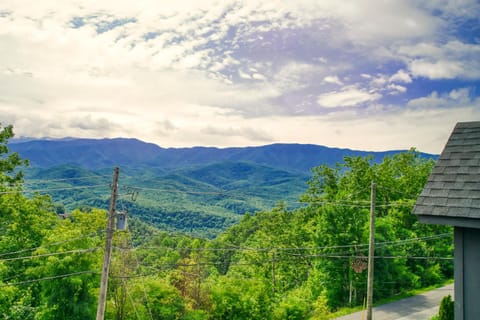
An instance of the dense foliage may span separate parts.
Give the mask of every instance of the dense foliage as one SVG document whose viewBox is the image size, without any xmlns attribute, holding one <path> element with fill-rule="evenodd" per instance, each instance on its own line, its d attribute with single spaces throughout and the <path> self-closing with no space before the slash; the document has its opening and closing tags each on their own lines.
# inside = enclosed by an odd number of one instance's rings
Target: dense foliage
<svg viewBox="0 0 480 320">
<path fill-rule="evenodd" d="M 238 222 L 245 212 L 253 212 L 273 207 L 276 202 L 285 199 L 293 203 L 303 193 L 308 176 L 302 173 L 293 173 L 256 164 L 239 162 L 233 163 L 226 162 L 185 169 L 179 169 L 167 172 L 151 168 L 142 170 L 126 167 L 121 167 L 120 178 L 121 186 L 120 190 L 121 204 L 128 208 L 133 215 L 163 230 L 177 231 L 203 237 L 212 238 L 228 227 Z M 100 208 L 108 209 L 109 201 L 108 185 L 111 179 L 111 168 L 107 171 L 94 171 L 70 165 L 64 165 L 50 168 L 29 168 L 26 172 L 26 189 L 34 191 L 39 190 L 48 190 L 50 196 L 67 212 L 80 207 Z M 133 190 L 139 191 L 134 202 L 129 194 Z"/>
<path fill-rule="evenodd" d="M 335 167 L 316 167 L 301 200 L 304 206 L 292 210 L 281 202 L 272 210 L 243 215 L 240 221 L 212 240 L 161 231 L 133 218 L 129 223 L 129 232 L 116 231 L 114 239 L 114 251 L 110 275 L 106 319 L 328 319 L 332 312 L 344 306 L 362 305 L 365 295 L 366 273 L 364 269 L 368 235 L 368 223 L 371 180 L 377 184 L 376 211 L 375 300 L 397 294 L 406 290 L 432 285 L 452 277 L 453 261 L 441 259 L 452 256 L 452 236 L 449 227 L 419 224 L 411 209 L 431 170 L 433 162 L 422 158 L 414 150 L 386 158 L 380 164 L 373 164 L 369 158 L 349 157 Z M 60 218 L 55 214 L 59 209 L 50 198 L 38 195 L 26 196 L 22 192 L 22 176 L 19 169 L 25 163 L 7 149 L 6 142 L 12 135 L 11 128 L 2 128 L 0 182 L 0 319 L 93 319 L 95 314 L 103 249 L 106 215 L 105 210 L 82 208 Z"/>
</svg>

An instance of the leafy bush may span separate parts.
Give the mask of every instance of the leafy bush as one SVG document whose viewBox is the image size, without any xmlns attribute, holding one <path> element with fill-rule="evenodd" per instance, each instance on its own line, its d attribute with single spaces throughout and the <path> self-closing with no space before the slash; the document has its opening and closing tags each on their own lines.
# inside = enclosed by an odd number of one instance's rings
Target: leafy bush
<svg viewBox="0 0 480 320">
<path fill-rule="evenodd" d="M 438 320 L 453 320 L 454 318 L 454 303 L 450 295 L 448 295 L 442 299 L 439 310 Z"/>
</svg>

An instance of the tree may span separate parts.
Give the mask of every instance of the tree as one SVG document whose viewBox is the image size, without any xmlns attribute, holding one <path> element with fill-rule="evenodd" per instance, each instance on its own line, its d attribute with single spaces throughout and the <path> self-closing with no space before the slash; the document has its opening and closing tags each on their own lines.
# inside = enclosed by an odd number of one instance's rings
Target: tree
<svg viewBox="0 0 480 320">
<path fill-rule="evenodd" d="M 411 214 L 412 206 L 427 180 L 433 166 L 433 161 L 421 157 L 419 153 L 413 149 L 408 152 L 385 158 L 381 163 L 375 164 L 370 157 L 346 157 L 343 162 L 333 168 L 322 166 L 314 168 L 307 192 L 302 196 L 302 200 L 310 205 L 305 210 L 313 212 L 315 221 L 312 225 L 316 245 L 325 249 L 319 251 L 325 257 L 315 265 L 321 270 L 319 278 L 325 284 L 325 293 L 329 307 L 334 309 L 347 303 L 358 304 L 363 300 L 365 275 L 352 272 L 351 264 L 355 257 L 366 253 L 364 244 L 368 242 L 368 216 L 370 201 L 370 187 L 372 180 L 377 184 L 376 209 L 376 242 L 390 242 L 402 239 L 422 237 L 451 232 L 450 228 L 442 226 L 426 226 L 418 223 L 417 217 Z M 418 241 L 400 246 L 377 246 L 376 255 L 406 257 L 397 259 L 375 259 L 375 298 L 390 296 L 403 290 L 436 283 L 449 276 L 452 268 L 434 259 L 426 259 L 420 260 L 408 259 L 408 256 L 433 256 L 432 247 L 424 242 Z M 438 241 L 434 249 L 446 256 L 451 254 L 451 238 L 445 238 Z M 328 258 L 329 254 L 340 258 Z"/>
<path fill-rule="evenodd" d="M 157 319 L 174 320 L 181 319 L 186 312 L 184 302 L 182 299 L 178 290 L 171 285 L 160 279 L 158 279 L 151 277 L 153 278 L 142 278 L 137 281 L 134 281 L 129 289 L 132 301 L 136 310 L 137 318 L 142 319 Z"/>
<path fill-rule="evenodd" d="M 17 153 L 11 153 L 7 145 L 9 139 L 14 138 L 13 127 L 10 125 L 3 128 L 0 122 L 0 190 L 8 186 L 9 187 L 15 186 L 19 184 L 23 181 L 23 172 L 19 169 L 22 167 L 28 165 L 28 161 L 21 159 Z"/>
<path fill-rule="evenodd" d="M 212 319 L 233 319 L 231 320 L 255 319 L 262 320 L 271 318 L 270 301 L 267 288 L 262 281 L 254 279 L 244 279 L 224 276 L 220 276 L 215 278 L 211 279 L 210 291 L 211 307 L 210 312 Z"/>
<path fill-rule="evenodd" d="M 11 153 L 7 145 L 9 140 L 14 136 L 12 126 L 0 126 L 0 256 L 2 260 L 0 264 L 0 283 L 2 287 L 0 295 L 0 314 L 9 319 L 33 319 L 38 305 L 38 288 L 34 280 L 36 275 L 29 274 L 28 270 L 36 263 L 31 257 L 35 249 L 40 246 L 46 234 L 56 223 L 55 216 L 52 212 L 52 204 L 48 196 L 35 195 L 29 199 L 22 195 L 23 174 L 21 170 L 29 162 L 21 159 L 17 153 Z M 14 285 L 20 282 L 24 285 Z"/>
<path fill-rule="evenodd" d="M 292 290 L 285 294 L 281 301 L 278 304 L 273 312 L 273 320 L 281 320 L 285 319 L 294 320 L 298 320 L 309 319 L 311 314 L 313 310 L 313 300 L 309 291 L 309 290 L 302 287 L 297 289 Z"/>
<path fill-rule="evenodd" d="M 95 209 L 87 213 L 77 210 L 72 213 L 72 219 L 57 220 L 57 224 L 45 237 L 41 247 L 34 252 L 35 254 L 48 256 L 48 258 L 40 258 L 35 266 L 31 267 L 28 272 L 33 275 L 46 278 L 56 276 L 67 275 L 67 276 L 40 282 L 40 305 L 37 311 L 36 319 L 89 319 L 94 318 L 96 310 L 97 295 L 96 291 L 99 284 L 99 278 L 96 271 L 101 269 L 101 263 L 102 253 L 96 249 L 102 246 L 103 242 L 100 231 L 104 229 L 106 217 L 104 210 Z"/>
</svg>

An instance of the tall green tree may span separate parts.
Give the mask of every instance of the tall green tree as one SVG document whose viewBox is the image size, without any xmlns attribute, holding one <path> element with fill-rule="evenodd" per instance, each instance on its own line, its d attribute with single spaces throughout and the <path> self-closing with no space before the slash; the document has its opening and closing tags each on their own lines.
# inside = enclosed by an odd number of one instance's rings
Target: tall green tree
<svg viewBox="0 0 480 320">
<path fill-rule="evenodd" d="M 315 244 L 322 248 L 317 267 L 321 270 L 320 279 L 324 284 L 329 306 L 335 308 L 350 303 L 359 304 L 365 294 L 365 273 L 353 273 L 351 264 L 362 255 L 366 255 L 366 246 L 362 245 L 368 242 L 368 228 L 371 182 L 376 182 L 377 192 L 375 201 L 377 226 L 375 236 L 378 242 L 394 242 L 400 239 L 418 238 L 451 231 L 448 227 L 431 226 L 427 227 L 418 223 L 417 219 L 411 212 L 414 202 L 427 180 L 433 166 L 434 162 L 421 157 L 419 153 L 413 150 L 387 157 L 379 164 L 372 163 L 372 158 L 348 157 L 334 168 L 322 166 L 313 169 L 312 179 L 308 183 L 309 187 L 301 200 L 309 204 L 307 209 L 315 213 L 315 223 L 312 225 L 315 231 Z M 385 297 L 406 289 L 435 283 L 449 276 L 450 270 L 442 266 L 440 262 L 433 259 L 414 260 L 414 256 L 423 257 L 432 256 L 428 244 L 419 241 L 397 246 L 388 245 L 377 246 L 376 255 L 383 257 L 400 257 L 395 259 L 375 259 L 375 273 L 376 297 Z M 451 238 L 446 238 L 440 247 L 443 255 L 449 254 Z M 424 275 L 428 269 L 430 277 Z"/>
<path fill-rule="evenodd" d="M 0 122 L 0 190 L 5 188 L 14 186 L 20 184 L 23 180 L 23 173 L 20 169 L 28 164 L 28 161 L 21 159 L 18 153 L 10 152 L 8 145 L 9 140 L 14 137 L 13 126 L 9 125 L 4 127 Z"/>
<path fill-rule="evenodd" d="M 30 257 L 36 247 L 40 246 L 45 235 L 55 222 L 54 216 L 51 212 L 51 203 L 48 197 L 36 195 L 29 199 L 22 195 L 23 174 L 22 170 L 29 162 L 21 159 L 19 155 L 10 151 L 8 147 L 8 142 L 14 135 L 12 126 L 4 126 L 0 125 L 0 287 L 0 313 L 4 318 L 13 319 L 33 319 L 38 302 L 38 291 L 34 282 L 29 281 L 33 278 L 26 270 L 35 263 Z"/>
<path fill-rule="evenodd" d="M 95 209 L 89 212 L 72 211 L 72 219 L 66 219 L 58 221 L 55 227 L 45 237 L 41 247 L 34 254 L 49 256 L 47 259 L 40 259 L 36 265 L 30 269 L 30 273 L 43 278 L 58 277 L 47 281 L 42 281 L 39 286 L 41 291 L 40 299 L 41 305 L 38 309 L 36 319 L 89 319 L 95 316 L 99 282 L 99 277 L 96 273 L 101 269 L 103 237 L 101 232 L 105 228 L 106 216 L 104 210 Z"/>
</svg>

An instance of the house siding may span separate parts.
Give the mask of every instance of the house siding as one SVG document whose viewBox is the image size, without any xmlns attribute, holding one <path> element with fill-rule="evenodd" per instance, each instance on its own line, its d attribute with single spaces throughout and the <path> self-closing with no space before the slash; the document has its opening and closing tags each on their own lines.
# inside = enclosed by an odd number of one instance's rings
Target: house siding
<svg viewBox="0 0 480 320">
<path fill-rule="evenodd" d="M 479 229 L 455 227 L 455 315 L 455 320 L 471 320 L 480 319 L 480 231 Z"/>
</svg>

